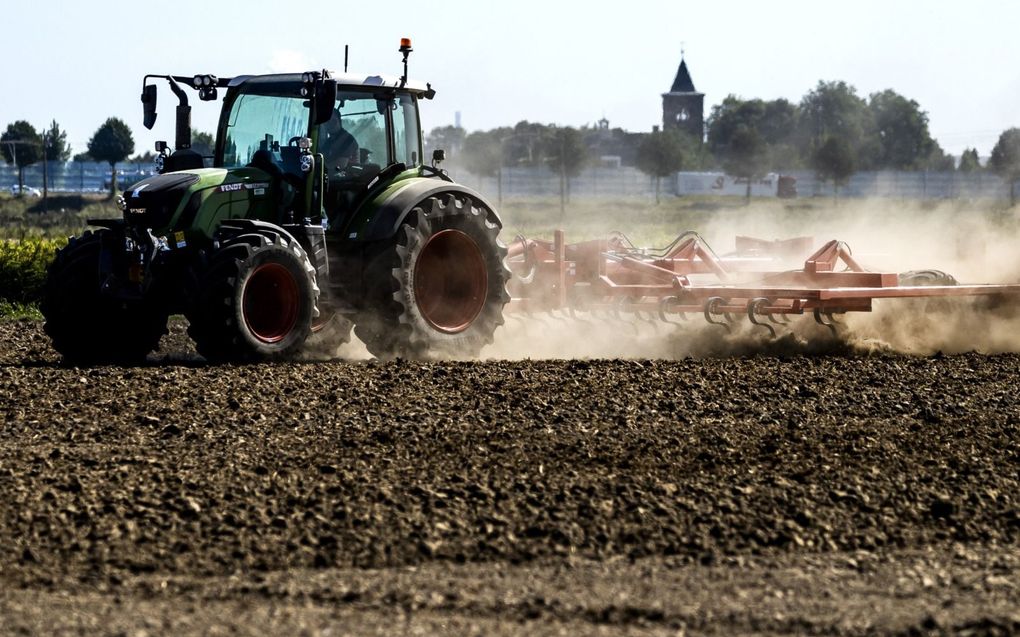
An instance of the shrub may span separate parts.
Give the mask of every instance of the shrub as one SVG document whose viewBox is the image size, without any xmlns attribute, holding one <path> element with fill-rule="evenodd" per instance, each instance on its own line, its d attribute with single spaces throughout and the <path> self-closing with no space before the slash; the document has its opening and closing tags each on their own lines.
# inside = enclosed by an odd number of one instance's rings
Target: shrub
<svg viewBox="0 0 1020 637">
<path fill-rule="evenodd" d="M 17 304 L 34 304 L 40 300 L 46 277 L 47 268 L 53 259 L 56 251 L 67 242 L 63 239 L 26 238 L 18 240 L 0 240 L 0 301 Z"/>
</svg>

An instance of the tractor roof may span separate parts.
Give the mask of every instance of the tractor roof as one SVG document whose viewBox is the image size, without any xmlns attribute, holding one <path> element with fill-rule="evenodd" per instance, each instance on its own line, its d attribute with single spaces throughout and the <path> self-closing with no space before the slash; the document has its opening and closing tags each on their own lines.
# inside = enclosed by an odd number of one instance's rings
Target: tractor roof
<svg viewBox="0 0 1020 637">
<path fill-rule="evenodd" d="M 422 82 L 409 79 L 405 85 L 401 87 L 401 78 L 395 76 L 375 75 L 363 75 L 347 73 L 336 73 L 330 72 L 330 76 L 336 80 L 340 89 L 349 88 L 380 88 L 401 89 L 417 95 L 421 95 L 429 91 L 429 84 Z M 289 73 L 285 74 L 253 75 L 243 75 L 232 78 L 229 82 L 229 86 L 234 87 L 244 84 L 253 86 L 264 85 L 268 87 L 274 85 L 282 87 L 302 83 L 303 75 L 299 73 Z"/>
</svg>

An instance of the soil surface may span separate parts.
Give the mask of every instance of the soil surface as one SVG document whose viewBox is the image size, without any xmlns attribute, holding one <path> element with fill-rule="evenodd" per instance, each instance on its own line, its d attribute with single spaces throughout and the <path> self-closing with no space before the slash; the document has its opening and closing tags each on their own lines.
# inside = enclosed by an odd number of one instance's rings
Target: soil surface
<svg viewBox="0 0 1020 637">
<path fill-rule="evenodd" d="M 701 359 L 441 362 L 342 361 L 210 367 L 195 356 L 178 323 L 149 365 L 82 369 L 62 367 L 37 322 L 0 324 L 0 634 L 177 635 L 243 634 L 316 635 L 681 635 L 685 634 L 1020 635 L 1020 355 L 758 355 Z"/>
</svg>

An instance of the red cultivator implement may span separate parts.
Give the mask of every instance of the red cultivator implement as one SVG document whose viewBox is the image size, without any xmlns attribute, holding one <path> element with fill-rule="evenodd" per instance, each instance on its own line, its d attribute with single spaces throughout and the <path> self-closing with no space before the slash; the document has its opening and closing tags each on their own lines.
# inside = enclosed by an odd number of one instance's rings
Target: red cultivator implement
<svg viewBox="0 0 1020 637">
<path fill-rule="evenodd" d="M 605 239 L 566 244 L 563 232 L 557 230 L 552 241 L 517 238 L 509 248 L 507 262 L 514 274 L 509 286 L 512 300 L 506 311 L 598 311 L 645 314 L 667 320 L 698 312 L 710 323 L 729 328 L 743 314 L 752 324 L 764 327 L 775 337 L 774 324 L 785 324 L 790 316 L 811 312 L 818 323 L 836 332 L 836 315 L 871 311 L 873 299 L 993 295 L 1020 293 L 1020 285 L 957 285 L 950 276 L 934 271 L 924 271 L 927 277 L 868 271 L 855 260 L 846 244 L 832 239 L 801 262 L 796 257 L 811 252 L 813 240 L 807 237 L 783 241 L 765 241 L 738 236 L 736 253 L 719 257 L 696 232 L 685 232 L 663 249 L 639 249 L 619 232 Z"/>
</svg>

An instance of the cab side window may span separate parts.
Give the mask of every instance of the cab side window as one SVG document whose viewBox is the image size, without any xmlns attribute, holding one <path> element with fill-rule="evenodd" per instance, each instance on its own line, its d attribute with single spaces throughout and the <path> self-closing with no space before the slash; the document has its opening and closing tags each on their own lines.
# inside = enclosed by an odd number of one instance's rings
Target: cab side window
<svg viewBox="0 0 1020 637">
<path fill-rule="evenodd" d="M 392 109 L 394 132 L 395 161 L 404 163 L 408 168 L 420 165 L 421 153 L 419 131 L 418 112 L 416 100 L 411 95 L 400 95 L 393 103 Z"/>
</svg>

